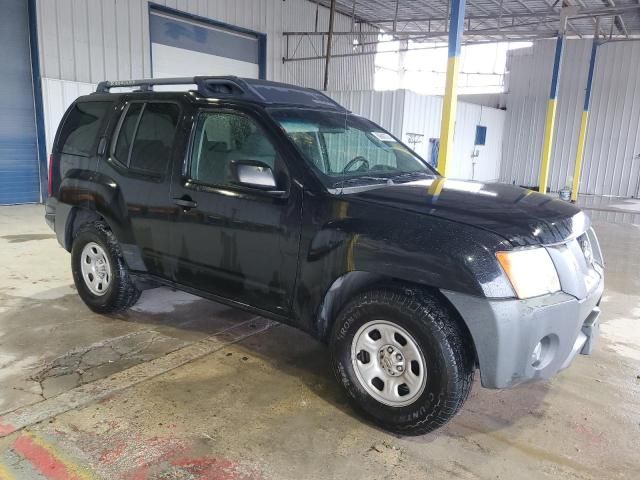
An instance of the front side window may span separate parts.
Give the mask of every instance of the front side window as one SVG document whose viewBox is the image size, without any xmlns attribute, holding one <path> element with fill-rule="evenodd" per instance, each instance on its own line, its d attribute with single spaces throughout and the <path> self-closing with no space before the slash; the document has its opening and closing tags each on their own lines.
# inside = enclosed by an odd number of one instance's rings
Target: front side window
<svg viewBox="0 0 640 480">
<path fill-rule="evenodd" d="M 91 156 L 93 147 L 96 143 L 97 138 L 102 121 L 112 103 L 103 101 L 77 102 L 71 109 L 60 132 L 60 136 L 58 142 L 60 146 L 60 151 L 65 154 L 83 156 Z"/>
<path fill-rule="evenodd" d="M 334 188 L 355 186 L 384 185 L 433 177 L 437 174 L 427 164 L 391 135 L 370 121 L 352 114 L 308 109 L 273 109 L 269 111 L 287 134 L 327 188 Z"/>
<path fill-rule="evenodd" d="M 261 162 L 276 172 L 278 168 L 278 159 L 274 147 L 259 126 L 250 118 L 240 114 L 225 112 L 205 112 L 199 115 L 189 168 L 189 176 L 195 181 L 210 185 L 227 186 L 233 184 L 231 168 L 232 162 L 239 160 L 252 160 Z"/>
<path fill-rule="evenodd" d="M 134 170 L 157 175 L 163 174 L 169 161 L 180 113 L 178 105 L 171 103 L 132 103 L 124 114 L 114 151 L 115 158 L 122 164 Z"/>
</svg>

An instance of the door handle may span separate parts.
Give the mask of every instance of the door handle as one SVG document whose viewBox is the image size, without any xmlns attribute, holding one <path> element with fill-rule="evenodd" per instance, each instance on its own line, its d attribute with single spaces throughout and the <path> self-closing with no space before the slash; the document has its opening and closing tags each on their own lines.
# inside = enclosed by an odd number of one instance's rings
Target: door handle
<svg viewBox="0 0 640 480">
<path fill-rule="evenodd" d="M 193 208 L 196 208 L 198 204 L 197 202 L 193 200 L 187 195 L 184 196 L 179 198 L 174 198 L 174 203 L 179 206 L 183 208 L 183 210 L 189 210 Z"/>
</svg>

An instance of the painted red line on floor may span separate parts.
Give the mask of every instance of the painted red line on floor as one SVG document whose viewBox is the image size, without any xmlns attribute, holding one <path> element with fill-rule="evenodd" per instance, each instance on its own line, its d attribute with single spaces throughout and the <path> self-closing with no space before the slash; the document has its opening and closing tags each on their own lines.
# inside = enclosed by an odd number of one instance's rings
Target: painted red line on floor
<svg viewBox="0 0 640 480">
<path fill-rule="evenodd" d="M 10 434 L 16 431 L 16 429 L 13 425 L 4 423 L 0 420 L 0 436 L 5 436 Z"/>
<path fill-rule="evenodd" d="M 37 444 L 32 437 L 26 435 L 22 435 L 14 442 L 13 449 L 31 463 L 40 472 L 47 478 L 53 480 L 81 480 L 81 478 L 68 469 L 66 465 L 45 448 Z"/>
</svg>

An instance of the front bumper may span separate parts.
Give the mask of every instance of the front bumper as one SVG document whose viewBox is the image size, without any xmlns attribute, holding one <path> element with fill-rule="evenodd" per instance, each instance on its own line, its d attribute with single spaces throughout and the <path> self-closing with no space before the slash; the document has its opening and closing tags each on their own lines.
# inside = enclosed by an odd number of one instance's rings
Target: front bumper
<svg viewBox="0 0 640 480">
<path fill-rule="evenodd" d="M 580 300 L 563 292 L 525 300 L 511 299 L 489 299 L 443 290 L 442 292 L 459 312 L 469 329 L 475 345 L 479 363 L 482 385 L 487 388 L 507 388 L 536 379 L 547 379 L 569 365 L 578 353 L 590 355 L 598 338 L 600 310 L 598 306 L 604 287 L 602 279 L 584 299 Z"/>
</svg>

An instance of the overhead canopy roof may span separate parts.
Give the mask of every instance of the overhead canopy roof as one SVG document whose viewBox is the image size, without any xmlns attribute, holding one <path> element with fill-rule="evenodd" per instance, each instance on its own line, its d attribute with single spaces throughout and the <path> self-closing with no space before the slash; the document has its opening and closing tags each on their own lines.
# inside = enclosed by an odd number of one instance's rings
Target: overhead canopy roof
<svg viewBox="0 0 640 480">
<path fill-rule="evenodd" d="M 556 36 L 563 2 L 559 0 L 467 0 L 465 15 L 465 41 L 482 41 L 529 40 L 539 38 L 551 38 Z M 359 31 L 359 23 L 374 25 L 399 38 L 410 38 L 415 41 L 430 41 L 447 38 L 449 0 L 346 0 L 336 0 L 336 10 L 355 19 L 350 30 Z M 574 8 L 568 20 L 567 35 L 571 37 L 589 37 L 594 35 L 596 18 L 600 17 L 599 27 L 600 35 L 616 38 L 640 37 L 640 0 L 571 0 L 563 3 Z M 320 0 L 319 4 L 330 7 L 330 0 Z M 336 30 L 337 35 L 350 33 Z M 303 32 L 317 34 L 322 32 Z"/>
</svg>

